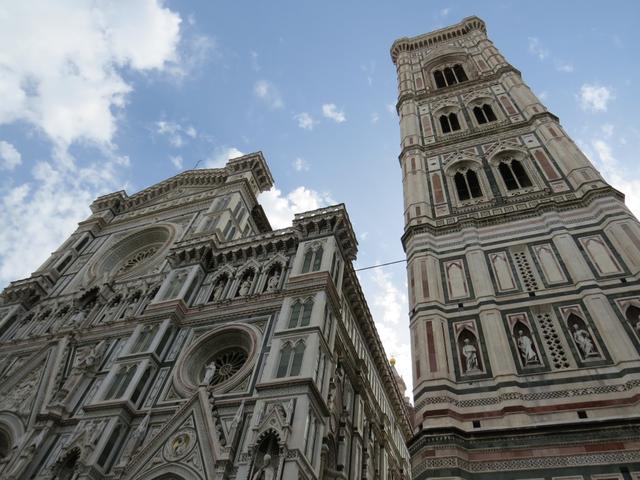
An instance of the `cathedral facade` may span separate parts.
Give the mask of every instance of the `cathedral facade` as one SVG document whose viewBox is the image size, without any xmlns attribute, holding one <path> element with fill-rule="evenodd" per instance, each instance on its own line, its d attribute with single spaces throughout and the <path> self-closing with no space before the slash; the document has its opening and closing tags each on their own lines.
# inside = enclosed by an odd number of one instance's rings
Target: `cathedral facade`
<svg viewBox="0 0 640 480">
<path fill-rule="evenodd" d="M 415 433 L 409 444 L 414 479 L 501 479 L 630 480 L 640 478 L 640 225 L 624 204 L 623 195 L 607 184 L 559 123 L 487 37 L 484 21 L 472 16 L 455 25 L 423 35 L 394 41 L 390 54 L 397 69 L 399 92 L 397 108 L 400 119 L 405 228 L 402 239 L 407 259 L 415 414 Z"/>
<path fill-rule="evenodd" d="M 292 227 L 273 231 L 256 197 L 274 183 L 261 152 L 230 160 L 224 168 L 187 171 L 131 196 L 121 191 L 94 200 L 90 215 L 30 278 L 13 282 L 4 290 L 0 307 L 0 479 L 100 479 L 165 480 L 226 479 L 261 480 L 316 479 L 410 479 L 407 441 L 411 433 L 407 407 L 395 369 L 387 360 L 352 265 L 358 244 L 343 204 L 296 215 Z"/>
</svg>

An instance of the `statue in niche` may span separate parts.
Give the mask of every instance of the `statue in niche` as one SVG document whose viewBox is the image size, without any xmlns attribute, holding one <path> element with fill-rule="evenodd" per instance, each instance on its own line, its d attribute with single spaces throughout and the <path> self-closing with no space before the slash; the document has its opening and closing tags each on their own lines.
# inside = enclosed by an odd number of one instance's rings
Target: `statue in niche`
<svg viewBox="0 0 640 480">
<path fill-rule="evenodd" d="M 100 320 L 100 323 L 107 323 L 115 320 L 115 314 L 119 308 L 122 298 L 120 295 L 116 295 L 108 304 Z"/>
<path fill-rule="evenodd" d="M 592 338 L 589 332 L 579 326 L 578 323 L 573 323 L 572 326 L 573 331 L 572 336 L 583 356 L 583 357 L 600 356 L 596 348 Z"/>
<path fill-rule="evenodd" d="M 87 314 L 84 308 L 80 307 L 75 307 L 73 313 L 69 318 L 65 325 L 73 328 L 79 327 L 86 318 Z"/>
<path fill-rule="evenodd" d="M 251 480 L 275 480 L 275 468 L 271 464 L 271 454 L 265 453 L 262 460 L 262 466 L 252 475 Z"/>
<path fill-rule="evenodd" d="M 227 275 L 221 275 L 217 280 L 214 285 L 209 301 L 215 301 L 220 300 L 223 294 L 227 281 Z"/>
<path fill-rule="evenodd" d="M 55 397 L 54 402 L 59 404 L 63 403 L 69 393 L 75 389 L 75 388 L 85 375 L 91 375 L 96 372 L 103 355 L 106 349 L 106 342 L 103 340 L 91 349 L 84 357 L 79 359 L 74 365 L 69 375 Z"/>
<path fill-rule="evenodd" d="M 129 297 L 129 302 L 127 306 L 123 312 L 121 317 L 126 319 L 132 317 L 135 313 L 141 295 L 139 291 L 137 291 Z"/>
<path fill-rule="evenodd" d="M 279 269 L 275 268 L 272 272 L 267 282 L 266 292 L 269 293 L 276 291 L 279 285 L 280 277 L 280 273 Z"/>
<path fill-rule="evenodd" d="M 518 329 L 518 336 L 516 340 L 518 348 L 519 349 L 525 366 L 536 364 L 540 363 L 532 340 L 529 336 L 524 333 L 522 329 Z"/>
<path fill-rule="evenodd" d="M 244 296 L 248 295 L 251 287 L 251 276 L 246 276 L 242 282 L 241 283 L 238 291 L 238 295 L 240 296 Z"/>
<path fill-rule="evenodd" d="M 469 338 L 465 338 L 463 342 L 464 344 L 462 350 L 463 355 L 465 358 L 465 373 L 470 373 L 479 371 L 477 354 L 477 350 L 475 346 L 471 343 Z"/>
<path fill-rule="evenodd" d="M 210 385 L 216 372 L 217 368 L 216 363 L 215 365 L 215 360 L 213 360 L 205 367 L 205 371 L 203 379 L 201 383 L 201 385 Z"/>
<path fill-rule="evenodd" d="M 166 299 L 176 298 L 179 294 L 186 279 L 188 275 L 188 271 L 179 271 L 174 277 L 171 282 L 165 296 Z"/>
<path fill-rule="evenodd" d="M 147 414 L 134 431 L 122 455 L 121 459 L 119 463 L 120 466 L 125 466 L 128 462 L 131 457 L 135 452 L 139 446 L 142 442 L 147 431 L 150 420 L 150 411 Z"/>
</svg>

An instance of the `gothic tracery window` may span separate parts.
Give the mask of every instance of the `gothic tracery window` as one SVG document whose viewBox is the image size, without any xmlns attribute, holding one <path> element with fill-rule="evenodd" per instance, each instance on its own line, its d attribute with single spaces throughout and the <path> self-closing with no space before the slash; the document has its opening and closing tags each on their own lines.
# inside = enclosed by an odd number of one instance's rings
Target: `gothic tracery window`
<svg viewBox="0 0 640 480">
<path fill-rule="evenodd" d="M 435 70 L 433 74 L 437 89 L 453 85 L 467 81 L 468 78 L 461 64 L 456 64 L 453 66 L 448 66 L 440 70 Z"/>
<path fill-rule="evenodd" d="M 323 248 L 321 244 L 315 248 L 309 248 L 305 253 L 303 261 L 302 273 L 307 273 L 312 271 L 316 271 L 320 270 L 323 254 Z"/>
<path fill-rule="evenodd" d="M 295 376 L 299 375 L 301 369 L 304 352 L 306 345 L 301 339 L 293 347 L 289 341 L 284 345 L 280 352 L 280 357 L 276 374 L 277 379 L 288 376 Z"/>
<path fill-rule="evenodd" d="M 477 106 L 473 108 L 473 112 L 477 122 L 479 125 L 484 124 L 491 122 L 497 121 L 497 118 L 492 108 L 489 104 L 484 104 L 481 106 Z"/>
<path fill-rule="evenodd" d="M 457 117 L 456 113 L 452 112 L 448 114 L 444 114 L 439 117 L 440 124 L 443 134 L 449 133 L 451 132 L 460 130 L 461 128 L 459 121 Z"/>
<path fill-rule="evenodd" d="M 313 307 L 313 299 L 308 297 L 304 302 L 300 300 L 296 300 L 293 305 L 291 309 L 291 313 L 289 319 L 288 328 L 293 328 L 307 326 L 309 325 L 312 311 Z"/>
<path fill-rule="evenodd" d="M 465 201 L 474 198 L 482 197 L 482 191 L 477 174 L 474 170 L 468 169 L 465 171 L 458 171 L 454 176 L 454 181 L 459 201 Z"/>
<path fill-rule="evenodd" d="M 515 159 L 508 159 L 500 162 L 498 168 L 507 190 L 515 190 L 523 188 L 531 187 L 532 183 L 525 169 L 520 161 Z"/>
</svg>

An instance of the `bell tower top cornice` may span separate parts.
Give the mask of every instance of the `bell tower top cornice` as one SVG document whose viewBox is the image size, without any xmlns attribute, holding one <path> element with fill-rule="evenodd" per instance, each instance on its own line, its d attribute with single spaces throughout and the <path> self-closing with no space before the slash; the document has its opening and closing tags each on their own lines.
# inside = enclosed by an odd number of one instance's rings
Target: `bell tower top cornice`
<svg viewBox="0 0 640 480">
<path fill-rule="evenodd" d="M 486 26 L 484 21 L 476 16 L 472 16 L 465 18 L 457 24 L 414 37 L 405 37 L 395 40 L 390 51 L 392 60 L 395 64 L 399 54 L 402 52 L 408 52 L 445 42 L 465 35 L 474 30 L 479 30 L 486 35 Z"/>
</svg>

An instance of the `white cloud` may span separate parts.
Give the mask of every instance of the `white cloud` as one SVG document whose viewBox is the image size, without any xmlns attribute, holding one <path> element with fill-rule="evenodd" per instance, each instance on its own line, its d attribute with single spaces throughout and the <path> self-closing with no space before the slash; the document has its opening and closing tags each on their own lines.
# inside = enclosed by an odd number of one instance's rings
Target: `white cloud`
<svg viewBox="0 0 640 480">
<path fill-rule="evenodd" d="M 568 73 L 572 73 L 574 70 L 574 65 L 568 62 L 558 61 L 556 63 L 556 69 L 561 72 Z"/>
<path fill-rule="evenodd" d="M 22 163 L 22 157 L 20 153 L 11 143 L 4 141 L 0 141 L 0 169 L 12 170 L 16 167 Z"/>
<path fill-rule="evenodd" d="M 622 168 L 622 167 L 615 157 L 611 146 L 605 139 L 595 139 L 585 149 L 585 153 L 590 154 L 596 167 L 607 181 L 615 188 L 621 191 L 625 194 L 625 202 L 628 207 L 636 216 L 640 216 L 640 179 L 627 169 Z M 589 152 L 592 148 L 594 152 Z"/>
<path fill-rule="evenodd" d="M 544 101 L 544 100 L 548 99 L 548 93 L 547 91 L 543 91 L 538 94 L 537 95 L 539 99 Z"/>
<path fill-rule="evenodd" d="M 203 163 L 203 168 L 221 168 L 225 166 L 228 160 L 246 155 L 235 147 L 219 147 L 214 150 L 212 155 Z"/>
<path fill-rule="evenodd" d="M 328 193 L 321 193 L 303 186 L 300 186 L 284 196 L 282 191 L 274 187 L 270 190 L 260 194 L 258 200 L 264 209 L 271 224 L 274 229 L 286 228 L 291 225 L 295 213 L 299 213 L 317 209 L 335 203 Z"/>
<path fill-rule="evenodd" d="M 271 82 L 265 80 L 261 80 L 256 82 L 253 89 L 254 95 L 263 101 L 271 108 L 278 109 L 283 107 L 284 103 L 280 94 L 278 90 Z"/>
<path fill-rule="evenodd" d="M 0 44 L 4 45 L 0 63 L 0 99 L 0 124 L 23 120 L 34 125 L 60 146 L 66 146 L 79 139 L 107 143 L 111 140 L 116 129 L 115 112 L 124 106 L 131 87 L 124 79 L 118 69 L 128 68 L 139 71 L 162 69 L 168 64 L 177 60 L 176 47 L 179 41 L 180 17 L 156 0 L 140 0 L 108 5 L 104 3 L 97 5 L 90 0 L 45 2 L 33 0 L 4 3 L 0 17 Z"/>
<path fill-rule="evenodd" d="M 388 103 L 390 104 L 386 104 L 386 110 L 390 113 L 395 115 L 397 113 L 395 104 L 393 103 Z"/>
<path fill-rule="evenodd" d="M 448 16 L 451 10 L 451 8 L 444 8 L 440 10 L 440 16 L 444 17 Z"/>
<path fill-rule="evenodd" d="M 538 57 L 539 60 L 543 60 L 548 57 L 549 53 L 547 49 L 543 47 L 540 41 L 537 37 L 528 37 L 529 52 Z"/>
<path fill-rule="evenodd" d="M 194 126 L 184 126 L 176 122 L 165 120 L 160 120 L 155 122 L 155 129 L 156 133 L 167 137 L 170 145 L 176 148 L 182 147 L 185 143 L 184 135 L 191 138 L 196 138 L 198 134 Z"/>
<path fill-rule="evenodd" d="M 371 121 L 373 124 L 377 123 L 379 119 L 379 115 L 377 112 L 373 112 L 370 117 Z"/>
<path fill-rule="evenodd" d="M 387 267 L 358 272 L 367 299 L 369 299 L 371 312 L 387 355 L 396 357 L 396 368 L 407 385 L 407 395 L 411 397 L 412 386 L 411 355 L 409 329 L 405 327 L 408 320 L 408 306 L 406 290 L 400 281 L 396 281 L 394 276 Z"/>
<path fill-rule="evenodd" d="M 293 163 L 294 169 L 299 172 L 303 171 L 307 171 L 311 168 L 310 167 L 309 163 L 305 160 L 301 158 L 297 157 Z"/>
<path fill-rule="evenodd" d="M 318 123 L 311 115 L 306 112 L 301 112 L 301 113 L 294 115 L 294 119 L 298 122 L 298 127 L 309 130 L 313 130 L 314 126 Z"/>
<path fill-rule="evenodd" d="M 596 84 L 582 84 L 578 98 L 580 103 L 580 107 L 584 110 L 593 112 L 606 111 L 608 107 L 608 103 L 615 98 L 612 90 L 608 87 Z"/>
<path fill-rule="evenodd" d="M 605 138 L 609 138 L 613 135 L 614 131 L 614 126 L 610 124 L 603 124 L 601 127 L 602 132 Z"/>
<path fill-rule="evenodd" d="M 154 71 L 166 74 L 182 60 L 178 52 L 181 20 L 179 15 L 163 5 L 161 0 L 134 0 L 122 3 L 95 2 L 90 0 L 63 0 L 52 2 L 23 0 L 3 4 L 0 10 L 0 41 L 3 47 L 0 57 L 0 125 L 20 121 L 35 127 L 51 144 L 51 158 L 33 165 L 28 178 L 23 183 L 0 186 L 0 284 L 28 276 L 76 228 L 77 223 L 90 215 L 89 205 L 98 195 L 123 188 L 123 183 L 116 173 L 129 164 L 129 157 L 117 153 L 113 138 L 132 87 L 123 76 L 123 71 L 146 74 Z M 84 162 L 69 154 L 71 144 L 80 144 L 87 151 Z"/>
<path fill-rule="evenodd" d="M 177 170 L 182 170 L 183 168 L 183 159 L 182 157 L 178 155 L 179 156 L 170 156 L 170 160 Z"/>
<path fill-rule="evenodd" d="M 343 110 L 338 110 L 336 105 L 332 103 L 328 104 L 323 104 L 322 107 L 323 116 L 333 120 L 337 123 L 342 123 L 346 121 L 346 117 Z"/>
<path fill-rule="evenodd" d="M 256 71 L 260 71 L 261 69 L 260 64 L 259 66 L 258 59 L 259 55 L 258 53 L 254 51 L 250 51 L 250 57 L 252 69 Z"/>
</svg>

